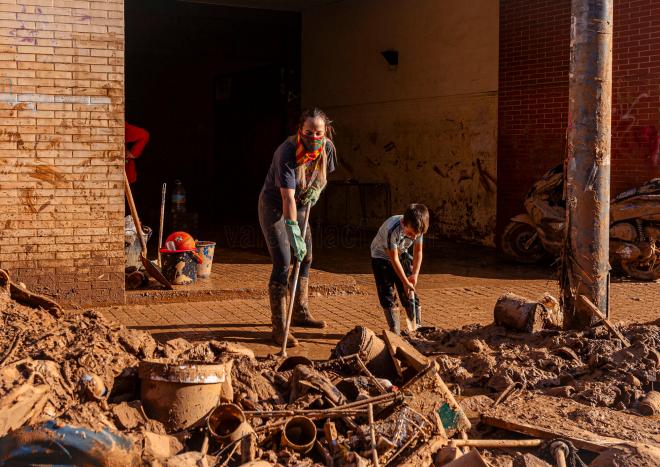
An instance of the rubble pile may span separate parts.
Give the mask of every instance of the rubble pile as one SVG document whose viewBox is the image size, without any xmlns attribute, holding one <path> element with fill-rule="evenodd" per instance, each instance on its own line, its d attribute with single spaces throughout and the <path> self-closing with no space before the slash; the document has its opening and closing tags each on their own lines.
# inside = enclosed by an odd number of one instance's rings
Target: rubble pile
<svg viewBox="0 0 660 467">
<path fill-rule="evenodd" d="M 535 333 L 513 333 L 499 326 L 470 325 L 458 330 L 422 330 L 410 342 L 424 354 L 433 355 L 440 366 L 443 377 L 448 383 L 456 384 L 464 393 L 499 393 L 514 384 L 529 390 L 539 390 L 549 394 L 572 398 L 586 404 L 609 407 L 621 410 L 637 408 L 638 403 L 657 380 L 660 364 L 660 326 L 633 324 L 620 328 L 631 345 L 627 347 L 618 339 L 612 339 L 602 326 L 582 332 L 574 331 L 564 332 L 548 330 Z"/>
<path fill-rule="evenodd" d="M 655 400 L 649 397 L 659 364 L 660 330 L 657 326 L 629 326 L 622 329 L 630 345 L 626 346 L 597 329 L 583 333 L 548 330 L 512 333 L 498 326 L 472 326 L 453 331 L 426 328 L 404 338 L 385 331 L 379 334 L 358 325 L 338 342 L 330 360 L 313 362 L 302 356 L 256 359 L 251 350 L 229 342 L 209 341 L 194 343 L 179 338 L 160 344 L 148 334 L 111 323 L 98 313 L 65 314 L 58 305 L 10 282 L 7 274 L 0 278 L 0 314 L 5 332 L 0 336 L 0 464 L 204 466 L 209 465 L 325 465 L 329 466 L 406 465 L 545 465 L 559 453 L 569 461 L 607 459 L 633 459 L 629 465 L 659 458 L 660 430 L 651 419 L 605 408 L 632 409 L 654 416 Z M 598 412 L 579 402 L 604 406 Z"/>
</svg>

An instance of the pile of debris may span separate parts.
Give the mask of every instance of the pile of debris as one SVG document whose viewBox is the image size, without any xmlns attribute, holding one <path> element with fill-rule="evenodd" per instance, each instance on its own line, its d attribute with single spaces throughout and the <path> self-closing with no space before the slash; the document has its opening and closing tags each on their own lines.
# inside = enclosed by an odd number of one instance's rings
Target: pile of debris
<svg viewBox="0 0 660 467">
<path fill-rule="evenodd" d="M 639 409 L 645 392 L 654 383 L 659 327 L 630 327 L 623 330 L 631 345 L 625 348 L 598 332 L 580 334 L 551 331 L 516 335 L 500 327 L 471 327 L 456 331 L 423 329 L 406 339 L 385 331 L 378 335 L 363 326 L 351 330 L 337 345 L 330 360 L 315 363 L 301 356 L 257 360 L 250 350 L 234 344 L 215 341 L 192 343 L 180 338 L 159 344 L 148 334 L 111 323 L 95 312 L 65 314 L 57 304 L 10 282 L 8 274 L 0 271 L 0 314 L 5 332 L 0 337 L 0 463 L 17 464 L 198 466 L 203 465 L 513 465 L 546 465 L 531 452 L 550 461 L 559 455 L 573 463 L 580 456 L 598 463 L 618 458 L 654 465 L 660 440 L 657 421 L 606 408 L 593 409 L 568 398 L 547 396 L 549 389 L 574 387 L 574 392 L 555 394 L 608 406 Z M 621 389 L 618 398 L 589 399 L 588 394 L 608 394 L 607 383 Z M 624 387 L 631 397 L 621 397 Z M 599 357 L 590 362 L 590 351 Z"/>
</svg>

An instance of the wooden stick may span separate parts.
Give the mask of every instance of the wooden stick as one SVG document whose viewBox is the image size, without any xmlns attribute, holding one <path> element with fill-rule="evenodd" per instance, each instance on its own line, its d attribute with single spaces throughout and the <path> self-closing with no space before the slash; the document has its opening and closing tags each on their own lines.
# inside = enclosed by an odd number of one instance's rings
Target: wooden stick
<svg viewBox="0 0 660 467">
<path fill-rule="evenodd" d="M 162 188 L 161 200 L 160 217 L 159 231 L 158 250 L 158 264 L 162 269 L 162 261 L 160 249 L 161 249 L 163 240 L 164 215 L 165 206 L 166 202 L 166 183 L 163 183 Z"/>
<path fill-rule="evenodd" d="M 373 404 L 368 404 L 368 416 L 370 427 L 371 446 L 372 452 L 372 458 L 373 462 L 376 467 L 380 467 L 378 456 L 378 453 L 376 447 L 376 435 L 374 422 L 373 409 Z"/>
<path fill-rule="evenodd" d="M 293 313 L 294 299 L 298 285 L 299 276 L 301 265 L 301 261 L 296 261 L 295 264 L 292 278 L 292 282 L 289 305 L 287 313 L 285 317 L 285 322 L 284 335 L 282 341 L 281 355 L 286 358 L 287 354 L 287 347 L 288 337 Z M 306 206 L 302 236 L 303 240 L 305 240 L 306 235 L 309 223 L 310 209 L 311 211 L 311 204 Z"/>
<path fill-rule="evenodd" d="M 358 365 L 362 371 L 371 381 L 376 387 L 381 394 L 386 394 L 387 392 L 380 382 L 378 380 L 370 371 L 362 360 L 357 353 L 355 355 L 355 359 Z"/>
<path fill-rule="evenodd" d="M 460 447 L 491 448 L 504 448 L 527 447 L 539 447 L 544 441 L 540 439 L 526 439 L 522 440 L 504 439 L 453 439 L 449 441 L 449 446 Z"/>
<path fill-rule="evenodd" d="M 579 297 L 582 301 L 596 316 L 602 320 L 605 325 L 615 336 L 621 340 L 625 347 L 629 347 L 631 345 L 629 341 L 623 335 L 605 316 L 599 309 L 596 305 L 591 302 L 585 295 L 579 295 Z"/>
</svg>

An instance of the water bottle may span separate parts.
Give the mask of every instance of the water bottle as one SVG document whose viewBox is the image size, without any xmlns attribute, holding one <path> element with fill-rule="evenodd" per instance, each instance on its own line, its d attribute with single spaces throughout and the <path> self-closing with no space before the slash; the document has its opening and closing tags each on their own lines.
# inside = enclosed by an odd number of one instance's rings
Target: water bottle
<svg viewBox="0 0 660 467">
<path fill-rule="evenodd" d="M 180 180 L 176 180 L 174 189 L 171 196 L 171 213 L 184 213 L 186 210 L 186 193 L 183 185 Z"/>
</svg>

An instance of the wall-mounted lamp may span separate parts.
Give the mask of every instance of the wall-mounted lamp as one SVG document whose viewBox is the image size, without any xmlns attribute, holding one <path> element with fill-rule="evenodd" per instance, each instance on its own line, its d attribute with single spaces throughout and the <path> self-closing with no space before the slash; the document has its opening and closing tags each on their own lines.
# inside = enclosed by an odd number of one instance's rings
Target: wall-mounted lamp
<svg viewBox="0 0 660 467">
<path fill-rule="evenodd" d="M 399 54 L 398 50 L 393 49 L 389 49 L 381 52 L 381 54 L 385 59 L 387 61 L 389 70 L 396 70 L 398 65 L 399 58 Z"/>
</svg>

